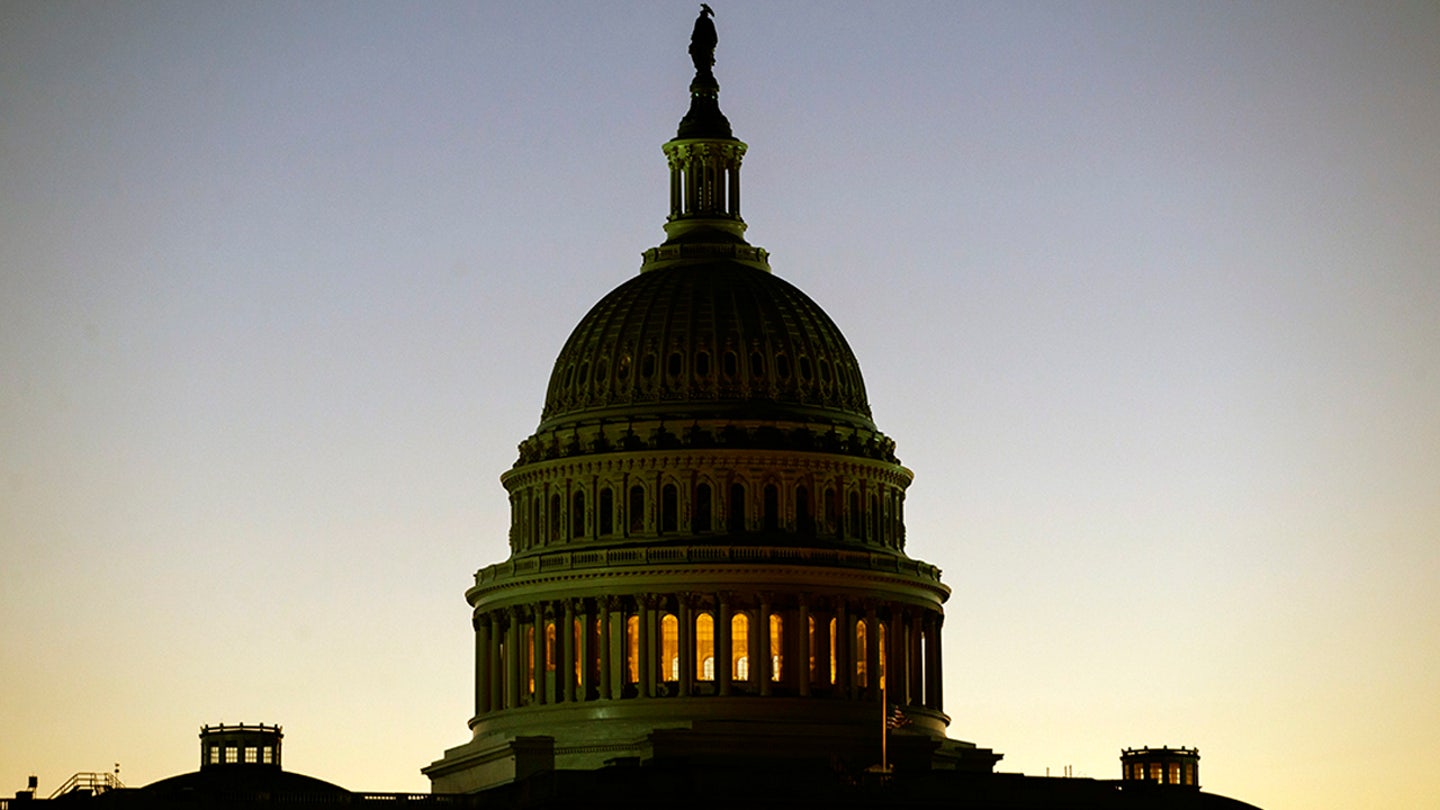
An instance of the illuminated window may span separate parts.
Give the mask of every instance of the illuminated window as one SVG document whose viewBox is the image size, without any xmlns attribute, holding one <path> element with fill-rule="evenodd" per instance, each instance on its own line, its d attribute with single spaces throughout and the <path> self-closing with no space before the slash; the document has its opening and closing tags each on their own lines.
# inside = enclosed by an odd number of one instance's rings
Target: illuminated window
<svg viewBox="0 0 1440 810">
<path fill-rule="evenodd" d="M 274 747 L 268 745 L 261 748 L 261 760 L 263 764 L 274 764 Z"/>
<path fill-rule="evenodd" d="M 217 745 L 212 745 L 208 747 L 209 755 L 209 764 L 219 764 L 221 757 L 221 748 Z"/>
<path fill-rule="evenodd" d="M 555 622 L 545 622 L 545 650 L 546 670 L 552 672 L 556 670 L 556 663 L 557 631 Z"/>
<path fill-rule="evenodd" d="M 748 680 L 749 674 L 748 652 L 749 648 L 748 629 L 748 615 L 742 612 L 734 615 L 731 621 L 732 677 L 737 680 Z"/>
<path fill-rule="evenodd" d="M 710 681 L 715 679 L 714 619 L 709 612 L 698 614 L 695 630 L 696 638 L 696 678 L 705 681 Z"/>
<path fill-rule="evenodd" d="M 1181 768 L 1179 763 L 1171 763 L 1169 766 L 1169 777 L 1168 782 L 1171 784 L 1180 784 L 1181 780 Z"/>
<path fill-rule="evenodd" d="M 1185 770 L 1184 784 L 1189 785 L 1195 785 L 1195 767 L 1193 763 L 1186 763 Z"/>
<path fill-rule="evenodd" d="M 244 749 L 244 762 L 247 764 L 254 764 L 258 762 L 258 749 L 254 746 L 246 746 Z"/>
<path fill-rule="evenodd" d="M 662 637 L 661 654 L 662 671 L 668 674 L 667 680 L 675 681 L 679 679 L 679 660 L 678 621 L 675 615 L 667 613 L 663 616 L 661 624 Z"/>
<path fill-rule="evenodd" d="M 780 681 L 782 677 L 783 651 L 783 621 L 780 615 L 773 613 L 770 617 L 770 636 L 771 668 L 770 677 L 772 681 Z"/>
<path fill-rule="evenodd" d="M 832 684 L 836 682 L 838 671 L 838 663 L 836 655 L 836 644 L 837 622 L 836 618 L 831 618 L 829 622 L 829 647 L 830 653 L 829 662 L 830 674 L 829 679 Z"/>
<path fill-rule="evenodd" d="M 1151 763 L 1149 766 L 1149 777 L 1151 781 L 1159 782 L 1163 782 L 1163 765 L 1159 763 Z"/>
<path fill-rule="evenodd" d="M 867 635 L 866 621 L 858 620 L 855 627 L 855 646 L 856 680 L 857 685 L 861 687 L 869 687 L 867 667 L 868 662 Z"/>
<path fill-rule="evenodd" d="M 634 684 L 639 682 L 639 639 L 640 635 L 639 616 L 630 614 L 626 621 L 626 667 L 627 683 Z"/>
<path fill-rule="evenodd" d="M 230 764 L 238 763 L 238 749 L 233 745 L 227 745 L 225 748 L 225 763 Z"/>
</svg>

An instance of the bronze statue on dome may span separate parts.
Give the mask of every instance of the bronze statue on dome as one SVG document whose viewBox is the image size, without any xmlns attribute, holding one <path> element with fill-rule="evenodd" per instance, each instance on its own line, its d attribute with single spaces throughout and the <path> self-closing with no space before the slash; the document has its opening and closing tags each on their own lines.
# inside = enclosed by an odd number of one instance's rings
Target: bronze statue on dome
<svg viewBox="0 0 1440 810">
<path fill-rule="evenodd" d="M 700 14 L 695 23 L 689 48 L 689 52 L 698 73 L 709 74 L 714 64 L 714 53 L 717 42 L 716 30 L 711 18 L 715 12 L 706 4 L 702 3 Z"/>
</svg>

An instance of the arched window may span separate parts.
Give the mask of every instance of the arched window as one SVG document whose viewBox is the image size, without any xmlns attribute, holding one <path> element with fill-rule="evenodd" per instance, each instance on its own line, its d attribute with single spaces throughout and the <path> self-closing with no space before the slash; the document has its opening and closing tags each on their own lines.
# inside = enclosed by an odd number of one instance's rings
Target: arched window
<svg viewBox="0 0 1440 810">
<path fill-rule="evenodd" d="M 531 504 L 532 518 L 530 528 L 530 546 L 537 545 L 543 543 L 545 534 L 543 519 L 543 495 L 531 492 Z"/>
<path fill-rule="evenodd" d="M 882 542 L 883 538 L 882 531 L 882 517 L 879 498 L 876 494 L 872 493 L 869 498 L 870 506 L 871 530 L 869 537 L 871 541 L 877 543 Z"/>
<path fill-rule="evenodd" d="M 764 529 L 771 532 L 778 530 L 780 523 L 780 510 L 778 498 L 778 488 L 772 484 L 768 484 L 763 491 L 763 513 L 762 517 Z"/>
<path fill-rule="evenodd" d="M 771 614 L 769 623 L 770 639 L 771 666 L 770 677 L 773 682 L 782 680 L 783 648 L 784 635 L 783 630 L 783 620 L 779 614 Z"/>
<path fill-rule="evenodd" d="M 643 532 L 644 526 L 644 517 L 645 497 L 644 488 L 638 484 L 630 487 L 628 510 L 628 522 L 630 533 L 637 534 Z"/>
<path fill-rule="evenodd" d="M 715 629 L 713 616 L 707 612 L 702 612 L 697 616 L 695 630 L 696 658 L 696 671 L 695 676 L 698 680 L 711 681 L 715 679 Z"/>
<path fill-rule="evenodd" d="M 748 614 L 738 611 L 731 619 L 731 638 L 732 678 L 739 681 L 749 680 L 749 661 Z"/>
<path fill-rule="evenodd" d="M 712 491 L 710 485 L 703 482 L 697 485 L 693 525 L 693 530 L 697 532 L 708 532 L 712 530 Z"/>
<path fill-rule="evenodd" d="M 614 533 L 614 497 L 613 492 L 608 486 L 599 491 L 599 535 L 610 535 Z"/>
<path fill-rule="evenodd" d="M 572 507 L 571 520 L 572 528 L 571 535 L 572 539 L 577 539 L 582 538 L 585 534 L 585 497 L 583 492 L 576 492 L 572 499 Z"/>
<path fill-rule="evenodd" d="M 849 495 L 849 514 L 848 516 L 849 534 L 852 538 L 860 539 L 862 535 L 862 531 L 863 527 L 861 509 L 861 499 L 858 492 L 852 491 Z"/>
<path fill-rule="evenodd" d="M 814 525 L 811 513 L 810 496 L 808 488 L 804 486 L 798 486 L 795 492 L 796 520 L 796 528 L 801 534 L 810 535 L 814 533 Z"/>
<path fill-rule="evenodd" d="M 825 529 L 827 533 L 834 534 L 839 533 L 839 504 L 836 490 L 832 487 L 825 490 L 824 497 L 824 511 Z"/>
<path fill-rule="evenodd" d="M 546 671 L 553 672 L 556 670 L 557 628 L 555 623 L 547 621 L 545 624 L 545 651 Z"/>
<path fill-rule="evenodd" d="M 730 494 L 728 528 L 731 533 L 737 533 L 746 531 L 745 510 L 745 490 L 742 484 L 736 483 L 730 487 Z"/>
<path fill-rule="evenodd" d="M 667 484 L 662 488 L 661 503 L 661 522 L 660 531 L 672 533 L 678 530 L 678 494 L 677 487 L 673 484 Z"/>
<path fill-rule="evenodd" d="M 829 649 L 830 653 L 829 660 L 829 682 L 833 684 L 836 682 L 838 674 L 838 665 L 836 649 L 837 631 L 837 619 L 831 618 L 828 623 L 829 643 Z"/>
<path fill-rule="evenodd" d="M 557 493 L 551 495 L 550 506 L 549 536 L 550 542 L 558 542 L 560 538 L 562 515 L 562 501 L 560 495 Z"/>
<path fill-rule="evenodd" d="M 661 622 L 661 661 L 664 680 L 675 681 L 679 679 L 679 655 L 678 620 L 674 614 L 665 613 Z"/>
<path fill-rule="evenodd" d="M 640 637 L 639 616 L 631 614 L 626 620 L 625 652 L 626 656 L 626 682 L 630 684 L 639 684 L 639 641 Z"/>
</svg>

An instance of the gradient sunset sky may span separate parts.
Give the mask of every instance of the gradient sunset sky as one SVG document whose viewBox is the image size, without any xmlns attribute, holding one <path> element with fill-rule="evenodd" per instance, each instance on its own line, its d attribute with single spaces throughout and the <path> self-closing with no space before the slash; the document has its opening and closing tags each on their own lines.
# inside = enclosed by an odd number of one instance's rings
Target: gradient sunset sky
<svg viewBox="0 0 1440 810">
<path fill-rule="evenodd" d="M 1205 788 L 1271 809 L 1433 806 L 1440 793 L 1440 161 L 1440 6 L 1433 2 L 715 3 L 721 107 L 750 149 L 742 175 L 748 237 L 839 323 L 860 360 L 876 421 L 917 476 L 906 503 L 909 554 L 941 566 L 948 586 L 945 693 L 952 735 L 1005 753 L 998 770 L 1117 778 L 1122 746 L 1198 745 Z M 135 786 L 196 768 L 201 723 L 283 723 L 286 767 L 358 790 L 427 791 L 418 769 L 468 738 L 473 644 L 464 592 L 476 568 L 505 558 L 508 509 L 498 478 L 537 423 L 551 365 L 569 331 L 603 294 L 638 271 L 640 251 L 662 241 L 669 182 L 661 149 L 686 109 L 693 3 L 37 2 L 0 3 L 0 796 L 38 774 L 43 796 L 74 772 L 111 770 Z"/>
</svg>

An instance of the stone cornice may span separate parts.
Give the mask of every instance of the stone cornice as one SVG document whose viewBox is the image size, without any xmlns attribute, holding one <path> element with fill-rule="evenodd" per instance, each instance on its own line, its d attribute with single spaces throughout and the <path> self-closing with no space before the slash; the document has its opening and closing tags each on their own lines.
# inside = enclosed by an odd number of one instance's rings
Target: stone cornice
<svg viewBox="0 0 1440 810">
<path fill-rule="evenodd" d="M 850 476 L 880 480 L 893 486 L 907 487 L 913 479 L 913 473 L 902 465 L 889 461 L 837 455 L 823 452 L 771 451 L 765 450 L 711 448 L 703 450 L 665 450 L 621 452 L 548 460 L 516 467 L 502 474 L 501 482 L 509 490 L 564 477 L 579 477 L 651 470 L 707 470 L 770 468 L 833 472 Z"/>
<path fill-rule="evenodd" d="M 785 582 L 841 577 L 919 589 L 942 601 L 949 597 L 949 589 L 940 582 L 940 569 L 928 563 L 892 554 L 837 549 L 700 545 L 614 548 L 540 554 L 499 563 L 476 571 L 475 584 L 466 594 L 473 606 L 487 593 L 518 588 L 529 590 L 545 583 L 598 584 L 639 577 L 679 577 L 695 583 L 717 578 L 756 581 L 771 578 Z"/>
</svg>

